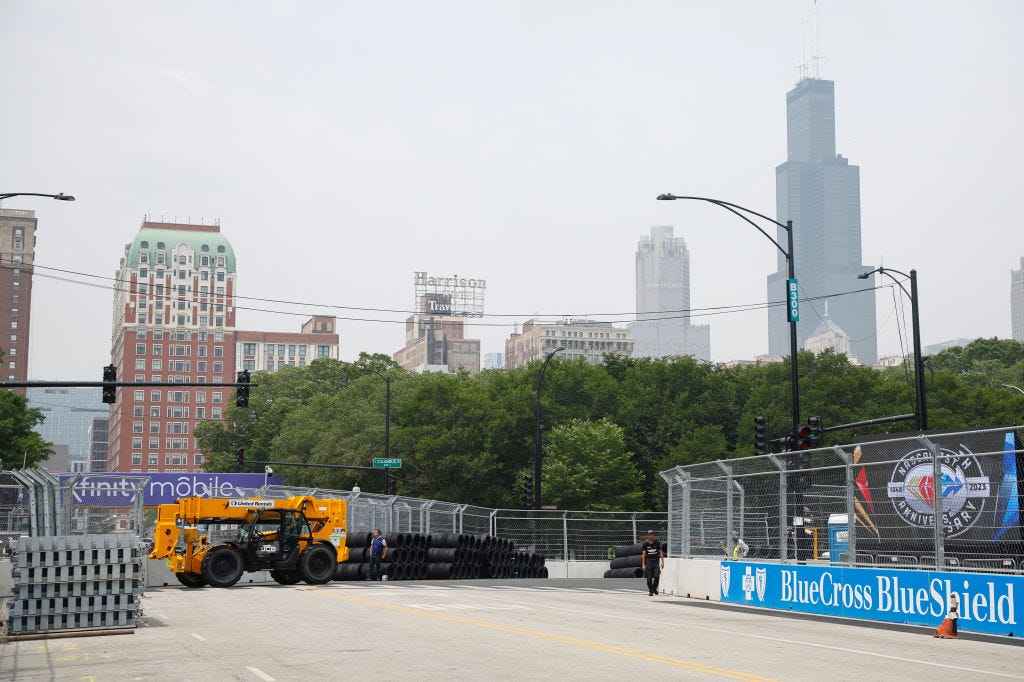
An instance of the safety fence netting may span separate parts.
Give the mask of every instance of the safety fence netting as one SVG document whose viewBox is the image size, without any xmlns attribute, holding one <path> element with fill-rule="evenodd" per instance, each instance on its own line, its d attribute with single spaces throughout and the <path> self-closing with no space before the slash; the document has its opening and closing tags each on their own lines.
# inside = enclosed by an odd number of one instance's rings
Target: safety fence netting
<svg viewBox="0 0 1024 682">
<path fill-rule="evenodd" d="M 660 473 L 668 485 L 668 539 L 671 557 L 734 556 L 737 539 L 747 548 L 746 557 L 782 561 L 822 561 L 853 566 L 926 568 L 1018 572 L 1024 571 L 1024 545 L 1020 511 L 1024 488 L 1024 451 L 1021 447 L 1021 426 L 966 431 L 932 432 L 918 436 L 895 438 L 882 436 L 844 445 L 673 467 Z"/>
</svg>

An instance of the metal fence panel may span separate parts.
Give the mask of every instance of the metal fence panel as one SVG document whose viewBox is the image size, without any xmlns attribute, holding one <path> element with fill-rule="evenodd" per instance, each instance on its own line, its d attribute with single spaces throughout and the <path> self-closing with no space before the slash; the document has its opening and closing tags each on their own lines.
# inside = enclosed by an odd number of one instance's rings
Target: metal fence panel
<svg viewBox="0 0 1024 682">
<path fill-rule="evenodd" d="M 1024 466 L 1019 426 L 932 434 L 925 436 L 871 440 L 827 448 L 680 466 L 660 473 L 669 486 L 668 532 L 670 556 L 703 556 L 721 554 L 721 547 L 734 535 L 746 540 L 751 557 L 789 561 L 827 561 L 849 565 L 898 567 L 925 566 L 993 571 L 1024 571 L 1024 542 L 1020 513 Z"/>
</svg>

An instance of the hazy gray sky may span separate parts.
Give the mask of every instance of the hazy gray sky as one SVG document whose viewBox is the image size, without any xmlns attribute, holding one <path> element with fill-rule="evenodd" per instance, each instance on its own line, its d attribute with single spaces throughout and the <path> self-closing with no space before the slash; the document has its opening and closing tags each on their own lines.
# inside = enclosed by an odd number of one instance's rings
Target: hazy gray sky
<svg viewBox="0 0 1024 682">
<path fill-rule="evenodd" d="M 766 276 L 775 268 L 775 247 L 738 219 L 709 205 L 654 201 L 659 192 L 713 196 L 774 215 L 776 166 L 786 158 L 785 94 L 797 80 L 803 31 L 813 43 L 811 0 L 708 2 L 102 2 L 0 1 L 0 192 L 73 192 L 77 203 L 13 198 L 3 207 L 36 209 L 39 223 L 29 378 L 98 380 L 111 347 L 112 292 L 77 282 L 110 285 L 120 257 L 144 218 L 219 222 L 236 251 L 240 295 L 303 302 L 295 307 L 240 299 L 240 307 L 288 311 L 284 314 L 239 309 L 239 328 L 296 331 L 309 313 L 387 321 L 339 320 L 343 360 L 364 351 L 391 353 L 404 344 L 404 314 L 327 308 L 323 306 L 409 310 L 413 303 L 413 271 L 486 278 L 488 317 L 468 330 L 488 352 L 500 351 L 513 323 L 534 316 L 614 314 L 602 319 L 630 320 L 634 309 L 634 251 L 651 224 L 673 224 L 690 248 L 694 308 L 764 302 Z M 824 0 L 817 5 L 822 77 L 836 81 L 838 151 L 861 168 L 864 261 L 919 272 L 923 343 L 958 337 L 1010 337 L 1009 274 L 1024 255 L 1021 209 L 1024 103 L 1024 2 L 841 2 Z M 767 351 L 767 314 L 759 311 L 700 318 L 712 325 L 712 360 L 747 358 Z M 879 354 L 900 352 L 892 295 L 886 288 L 878 296 Z M 48 267 L 99 276 L 64 275 Z"/>
</svg>

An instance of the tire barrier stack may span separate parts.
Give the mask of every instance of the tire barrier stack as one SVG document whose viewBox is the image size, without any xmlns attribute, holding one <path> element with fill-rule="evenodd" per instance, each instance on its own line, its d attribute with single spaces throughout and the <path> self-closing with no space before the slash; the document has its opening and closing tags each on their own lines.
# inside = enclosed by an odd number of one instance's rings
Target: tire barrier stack
<svg viewBox="0 0 1024 682">
<path fill-rule="evenodd" d="M 604 578 L 638 578 L 643 577 L 643 571 L 641 567 L 641 554 L 642 542 L 630 545 L 618 546 L 614 547 L 614 557 L 610 563 L 609 569 L 605 571 Z"/>
<path fill-rule="evenodd" d="M 609 569 L 604 574 L 603 578 L 643 578 L 643 571 L 641 567 L 642 559 L 641 555 L 643 543 L 636 543 L 631 545 L 617 546 L 613 548 L 614 556 L 610 563 Z M 662 542 L 662 548 L 667 557 L 668 550 L 667 543 Z"/>
<path fill-rule="evenodd" d="M 387 555 L 382 562 L 382 571 L 388 580 L 459 580 L 489 578 L 548 578 L 543 555 L 516 551 L 511 540 L 490 536 L 466 534 L 439 534 L 395 533 L 386 536 L 388 547 Z M 369 546 L 372 539 L 372 533 L 352 533 L 345 539 L 349 550 L 349 560 L 338 565 L 334 580 L 345 581 L 366 580 L 368 576 Z"/>
<path fill-rule="evenodd" d="M 12 604 L 8 621 L 8 634 L 12 637 L 62 631 L 105 629 L 134 629 L 142 612 L 140 600 L 144 589 L 143 555 L 133 534 L 106 534 L 102 535 L 25 537 L 19 538 L 12 568 L 14 582 Z"/>
</svg>

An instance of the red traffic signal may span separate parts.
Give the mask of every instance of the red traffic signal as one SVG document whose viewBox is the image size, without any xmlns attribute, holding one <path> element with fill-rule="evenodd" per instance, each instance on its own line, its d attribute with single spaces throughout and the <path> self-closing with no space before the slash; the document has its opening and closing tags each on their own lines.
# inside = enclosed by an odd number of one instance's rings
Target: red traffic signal
<svg viewBox="0 0 1024 682">
<path fill-rule="evenodd" d="M 804 450 L 809 449 L 813 446 L 812 437 L 812 429 L 808 426 L 804 425 L 799 428 L 797 443 L 797 450 Z"/>
</svg>

